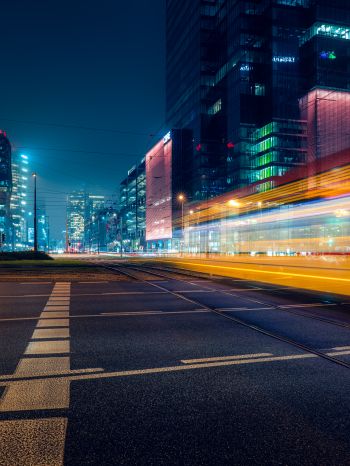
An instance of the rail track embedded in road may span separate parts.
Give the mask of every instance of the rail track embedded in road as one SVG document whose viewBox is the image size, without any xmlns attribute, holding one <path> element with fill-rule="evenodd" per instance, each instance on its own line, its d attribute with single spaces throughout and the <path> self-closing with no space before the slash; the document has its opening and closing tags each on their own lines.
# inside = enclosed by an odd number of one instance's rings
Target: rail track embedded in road
<svg viewBox="0 0 350 466">
<path fill-rule="evenodd" d="M 169 280 L 170 277 L 159 273 L 160 272 L 149 271 L 150 267 L 137 267 L 133 265 L 123 266 L 118 265 L 113 267 L 100 265 L 103 267 L 113 272 L 123 274 L 131 278 L 142 282 L 147 283 L 151 286 L 155 287 L 185 301 L 190 302 L 217 315 L 256 332 L 260 333 L 280 341 L 286 343 L 303 351 L 317 356 L 328 361 L 341 366 L 350 370 L 350 364 L 315 349 L 297 341 L 283 336 L 265 329 L 257 325 L 246 322 L 239 318 L 228 315 L 223 311 L 218 310 L 218 308 L 204 304 L 197 300 L 183 296 L 181 293 L 169 290 L 158 283 L 154 283 L 146 280 L 137 275 L 141 273 L 160 278 Z M 335 325 L 334 321 L 326 319 L 322 319 L 327 323 Z M 220 293 L 230 294 L 232 296 L 238 296 L 233 294 L 219 290 L 214 290 Z M 272 310 L 277 308 L 266 303 Z M 185 280 L 177 279 L 173 279 L 171 280 L 185 282 Z M 279 309 L 284 312 L 290 312 L 289 310 Z M 136 272 L 136 274 L 130 273 L 130 271 Z M 320 319 L 315 317 L 315 320 L 322 320 Z M 350 326 L 345 327 L 350 329 Z M 305 317 L 301 314 L 297 314 L 299 315 Z"/>
</svg>

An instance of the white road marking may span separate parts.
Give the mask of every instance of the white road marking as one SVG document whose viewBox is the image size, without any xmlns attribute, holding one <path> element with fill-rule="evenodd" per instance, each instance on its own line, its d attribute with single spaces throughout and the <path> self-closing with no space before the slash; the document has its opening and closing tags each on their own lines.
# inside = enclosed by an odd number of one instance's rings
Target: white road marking
<svg viewBox="0 0 350 466">
<path fill-rule="evenodd" d="M 41 319 L 61 318 L 68 318 L 69 316 L 69 312 L 50 312 L 44 311 L 40 316 Z"/>
<path fill-rule="evenodd" d="M 43 319 L 38 321 L 37 328 L 65 327 L 68 327 L 69 325 L 69 319 Z"/>
<path fill-rule="evenodd" d="M 258 353 L 254 354 L 235 355 L 227 356 L 215 357 L 205 358 L 195 359 L 181 360 L 182 363 L 187 364 L 192 364 L 210 362 L 218 361 L 233 360 L 250 359 L 260 357 L 267 357 L 274 356 L 270 353 Z"/>
<path fill-rule="evenodd" d="M 40 341 L 30 342 L 26 349 L 25 353 L 26 355 L 45 354 L 49 354 L 70 353 L 70 346 L 69 341 L 63 340 L 49 340 L 47 341 Z"/>
<path fill-rule="evenodd" d="M 69 338 L 69 328 L 56 328 L 52 329 L 36 329 L 33 334 L 32 339 L 40 339 L 61 338 Z"/>
<path fill-rule="evenodd" d="M 218 308 L 215 310 L 222 312 L 231 312 L 244 311 L 248 311 L 265 310 L 272 310 L 275 308 L 271 307 L 260 307 L 252 308 L 242 307 L 240 308 Z"/>
<path fill-rule="evenodd" d="M 332 349 L 337 351 L 340 350 L 338 351 L 345 350 L 350 350 L 350 346 L 341 346 L 339 347 L 333 347 Z"/>
<path fill-rule="evenodd" d="M 70 373 L 70 357 L 27 358 L 26 356 L 70 353 L 69 332 L 69 312 L 52 312 L 45 307 L 38 320 L 36 328 L 22 358 L 19 363 L 12 379 L 24 379 L 4 382 L 6 388 L 0 402 L 0 412 L 19 412 L 23 411 L 65 409 L 69 408 L 70 386 L 69 379 L 61 377 L 47 377 L 53 375 Z M 18 421 L 8 421 L 0 422 L 0 434 L 4 433 L 6 440 L 6 453 L 9 460 L 5 465 L 27 465 L 32 464 L 36 466 L 63 466 L 64 448 L 67 422 L 66 418 L 50 418 L 48 419 L 33 419 Z M 68 311 L 69 307 L 70 283 L 63 286 L 55 285 L 48 302 L 64 301 Z M 67 297 L 53 298 L 58 289 L 63 290 Z M 63 340 L 52 340 L 52 338 L 66 338 Z M 57 317 L 68 317 L 65 319 L 57 319 Z"/>
<path fill-rule="evenodd" d="M 46 378 L 42 379 L 34 380 L 15 381 L 10 383 L 7 388 L 0 404 L 0 412 L 41 410 L 50 409 L 65 409 L 69 407 L 69 381 L 63 378 Z"/>
<path fill-rule="evenodd" d="M 23 282 L 19 284 L 22 285 L 49 285 L 47 284 L 51 285 L 53 283 L 51 282 Z"/>
<path fill-rule="evenodd" d="M 133 312 L 120 312 L 102 313 L 98 315 L 94 315 L 74 316 L 72 317 L 96 317 L 101 316 L 112 317 L 133 316 L 138 317 L 136 316 L 159 315 L 166 315 L 183 314 L 204 313 L 208 313 L 212 312 L 208 310 L 204 308 L 204 309 L 191 310 L 187 311 L 145 311 L 137 312 L 139 311 Z"/>
<path fill-rule="evenodd" d="M 277 307 L 282 308 L 307 308 L 320 307 L 335 306 L 339 304 L 335 303 L 305 303 L 307 304 L 302 304 L 284 305 L 277 305 Z"/>
<path fill-rule="evenodd" d="M 62 373 L 70 373 L 70 365 L 69 360 L 71 359 L 67 356 L 62 356 L 60 357 L 36 358 L 32 358 L 22 359 L 19 363 L 15 372 L 14 377 L 24 377 L 46 375 L 56 375 Z M 7 378 L 4 375 L 3 378 Z"/>
</svg>

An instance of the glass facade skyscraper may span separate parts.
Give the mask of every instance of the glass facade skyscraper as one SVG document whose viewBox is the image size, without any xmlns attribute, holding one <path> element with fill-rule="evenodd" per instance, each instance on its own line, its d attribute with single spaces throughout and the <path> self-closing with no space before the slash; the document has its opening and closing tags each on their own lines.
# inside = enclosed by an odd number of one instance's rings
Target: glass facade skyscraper
<svg viewBox="0 0 350 466">
<path fill-rule="evenodd" d="M 313 156 L 317 158 L 324 148 L 324 127 L 328 128 L 328 144 L 332 145 L 329 124 L 332 112 L 348 114 L 349 67 L 350 13 L 349 2 L 340 0 L 289 0 L 167 0 L 167 62 L 166 85 L 167 90 L 166 113 L 168 127 L 191 129 L 193 137 L 192 157 L 183 173 L 184 180 L 191 180 L 188 195 L 193 200 L 210 198 L 224 191 L 230 191 L 254 184 L 257 191 L 265 191 L 274 187 L 278 179 L 291 169 L 304 164 Z M 333 139 L 340 150 L 349 147 L 350 140 L 345 131 L 339 131 L 339 125 L 334 125 Z M 328 98 L 325 93 L 314 89 L 327 89 L 333 92 Z M 323 103 L 327 99 L 328 107 Z"/>
<path fill-rule="evenodd" d="M 28 246 L 27 217 L 27 209 L 28 207 L 27 202 L 29 169 L 29 163 L 28 156 L 17 151 L 14 151 L 12 158 L 12 184 L 11 203 L 10 203 L 12 227 L 11 241 L 13 250 L 20 250 Z"/>
<path fill-rule="evenodd" d="M 2 248 L 8 248 L 10 244 L 11 217 L 10 208 L 10 200 L 12 188 L 11 152 L 11 145 L 9 140 L 6 135 L 7 134 L 0 129 L 0 233 L 5 235 L 5 242 L 2 246 Z"/>
</svg>

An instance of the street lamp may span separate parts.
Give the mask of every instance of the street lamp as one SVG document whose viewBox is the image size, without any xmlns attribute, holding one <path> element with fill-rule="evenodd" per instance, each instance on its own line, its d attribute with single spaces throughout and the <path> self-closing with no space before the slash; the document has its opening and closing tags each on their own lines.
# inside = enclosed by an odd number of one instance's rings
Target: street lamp
<svg viewBox="0 0 350 466">
<path fill-rule="evenodd" d="M 34 252 L 37 252 L 38 250 L 38 245 L 37 226 L 37 174 L 34 172 L 32 175 L 34 179 Z"/>
<path fill-rule="evenodd" d="M 181 224 L 182 236 L 182 246 L 180 249 L 181 255 L 183 251 L 184 239 L 184 206 L 185 198 L 184 194 L 180 193 L 177 198 L 178 200 L 181 204 Z"/>
</svg>

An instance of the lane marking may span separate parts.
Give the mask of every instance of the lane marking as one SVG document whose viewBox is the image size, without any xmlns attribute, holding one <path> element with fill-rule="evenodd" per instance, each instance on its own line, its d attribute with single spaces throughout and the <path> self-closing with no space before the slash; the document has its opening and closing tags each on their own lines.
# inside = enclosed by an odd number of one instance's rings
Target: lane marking
<svg viewBox="0 0 350 466">
<path fill-rule="evenodd" d="M 350 346 L 340 346 L 338 347 L 333 347 L 332 350 L 340 351 L 345 350 L 350 350 Z"/>
<path fill-rule="evenodd" d="M 61 318 L 68 318 L 69 316 L 69 312 L 50 312 L 44 311 L 40 316 L 41 319 Z"/>
<path fill-rule="evenodd" d="M 31 465 L 40 466 L 62 466 L 64 461 L 64 449 L 67 425 L 67 418 L 58 417 L 49 419 L 41 419 L 2 421 L 0 423 L 1 453 L 1 464 L 8 466 L 27 466 Z"/>
<path fill-rule="evenodd" d="M 336 306 L 339 304 L 337 303 L 308 303 L 304 304 L 286 305 L 275 305 L 276 307 L 284 309 L 283 308 L 289 309 L 287 308 L 308 308 L 319 307 Z"/>
<path fill-rule="evenodd" d="M 10 383 L 5 391 L 3 398 L 0 404 L 0 408 L 1 412 L 28 411 L 34 410 L 57 409 L 67 409 L 69 406 L 69 381 L 62 378 L 45 378 L 45 379 L 14 381 Z"/>
<path fill-rule="evenodd" d="M 102 313 L 97 316 L 116 316 L 114 317 L 123 316 L 133 316 L 138 317 L 136 316 L 159 315 L 184 314 L 192 313 L 207 313 L 211 312 L 206 309 L 196 309 L 198 310 L 182 311 L 139 311 L 131 312 L 133 311 L 127 312 L 120 312 Z M 78 317 L 76 316 L 71 316 L 74 317 Z"/>
<path fill-rule="evenodd" d="M 45 305 L 44 311 L 50 312 L 55 311 L 69 311 L 69 306 L 67 305 L 61 306 L 51 305 L 47 305 L 46 307 Z"/>
<path fill-rule="evenodd" d="M 24 354 L 28 355 L 43 354 L 49 354 L 70 353 L 70 346 L 69 341 L 61 340 L 47 340 L 49 341 L 30 342 L 26 349 Z"/>
<path fill-rule="evenodd" d="M 13 377 L 15 378 L 45 375 L 53 375 L 61 373 L 67 373 L 70 371 L 69 358 L 70 357 L 65 356 L 61 357 L 35 358 L 26 359 L 22 359 L 19 363 L 17 367 L 16 371 Z"/>
<path fill-rule="evenodd" d="M 21 282 L 20 285 L 52 285 L 52 282 Z"/>
<path fill-rule="evenodd" d="M 245 307 L 239 308 L 218 308 L 215 310 L 222 312 L 232 312 L 243 311 L 247 311 L 266 310 L 271 310 L 275 309 L 274 307 L 270 306 L 268 307 L 263 307 L 249 308 Z"/>
<path fill-rule="evenodd" d="M 307 353 L 300 353 L 302 354 L 297 354 L 281 356 L 259 357 L 255 357 L 247 359 L 242 357 L 246 355 L 239 355 L 240 359 L 207 362 L 196 364 L 190 364 L 132 370 L 107 372 L 97 373 L 102 369 L 90 369 L 70 371 L 66 374 L 58 375 L 55 374 L 54 380 L 58 380 L 63 379 L 70 382 L 74 381 L 95 380 L 110 378 L 124 377 L 129 376 L 154 374 L 172 372 L 178 372 L 188 370 L 231 366 L 270 362 L 292 361 L 320 358 L 317 354 Z M 350 355 L 350 351 L 346 351 L 342 352 L 334 352 L 324 353 L 329 356 Z M 0 386 L 7 386 L 9 382 L 0 382 Z M 7 379 L 11 378 L 11 376 L 1 376 L 0 380 L 2 380 L 7 377 Z M 52 379 L 43 379 L 34 380 L 53 380 Z M 69 375 L 74 372 L 78 375 Z"/>
<path fill-rule="evenodd" d="M 106 292 L 97 294 L 93 294 L 79 295 L 82 296 L 90 296 L 109 295 L 144 295 L 163 294 L 167 294 L 167 292 L 165 291 L 159 291 L 153 292 L 154 291 L 150 292 Z"/>
<path fill-rule="evenodd" d="M 44 319 L 38 321 L 37 328 L 57 327 L 68 327 L 69 325 L 69 319 Z"/>
<path fill-rule="evenodd" d="M 205 362 L 218 361 L 233 360 L 250 359 L 260 357 L 267 357 L 274 356 L 270 353 L 257 353 L 255 354 L 233 355 L 229 356 L 213 357 L 207 358 L 191 359 L 185 360 L 181 360 L 182 363 L 187 364 L 193 364 Z"/>
<path fill-rule="evenodd" d="M 55 319 L 51 317 L 68 317 L 70 312 L 46 312 L 46 306 L 38 319 L 36 328 L 22 358 L 19 362 L 11 379 L 24 379 L 5 382 L 6 389 L 0 401 L 0 412 L 15 412 L 66 409 L 69 407 L 70 391 L 70 381 L 61 377 L 55 377 L 56 373 L 65 373 L 70 372 L 70 357 L 31 358 L 26 356 L 37 355 L 61 354 L 70 352 L 69 330 L 69 319 Z M 6 450 L 9 461 L 5 465 L 26 465 L 32 464 L 38 466 L 62 466 L 64 459 L 64 451 L 67 422 L 67 418 L 50 418 L 46 419 L 33 419 L 18 421 L 8 421 L 0 422 L 0 430 L 7 439 Z M 58 288 L 62 289 L 64 287 L 55 285 L 51 293 L 49 301 L 55 300 L 54 296 Z M 65 283 L 64 291 L 69 297 L 70 293 L 70 283 Z M 64 298 L 65 304 L 69 305 L 70 298 Z M 67 338 L 64 340 L 53 340 L 49 338 Z M 37 378 L 28 379 L 28 376 Z M 44 329 L 38 327 L 50 327 Z"/>
<path fill-rule="evenodd" d="M 69 328 L 56 328 L 52 329 L 36 329 L 33 334 L 32 339 L 38 339 L 59 338 L 69 338 Z"/>
<path fill-rule="evenodd" d="M 194 364 L 173 366 L 134 370 L 124 371 L 120 371 L 88 375 L 74 376 L 69 377 L 69 380 L 73 381 L 92 380 L 140 375 L 155 374 L 159 373 L 176 372 L 195 369 L 220 367 L 250 364 L 269 362 L 274 362 L 299 360 L 320 358 L 318 355 L 310 353 L 290 355 L 284 356 L 276 356 L 256 358 L 214 362 L 210 363 Z M 329 356 L 335 356 L 340 355 L 340 353 L 334 352 L 326 353 Z M 350 355 L 350 351 L 346 353 Z"/>
</svg>

